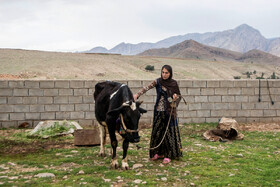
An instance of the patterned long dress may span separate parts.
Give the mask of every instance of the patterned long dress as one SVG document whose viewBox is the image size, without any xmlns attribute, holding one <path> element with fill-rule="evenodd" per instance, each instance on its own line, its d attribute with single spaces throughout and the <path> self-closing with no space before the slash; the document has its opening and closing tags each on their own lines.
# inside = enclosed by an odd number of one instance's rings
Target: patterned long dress
<svg viewBox="0 0 280 187">
<path fill-rule="evenodd" d="M 157 99 L 154 110 L 153 126 L 152 131 L 150 144 L 150 148 L 152 148 L 149 153 L 150 159 L 156 154 L 160 155 L 164 155 L 165 158 L 176 159 L 183 156 L 182 153 L 182 148 L 180 135 L 176 115 L 171 115 L 171 117 L 167 132 L 166 131 L 168 123 L 170 116 L 166 111 L 166 103 L 168 102 L 167 97 L 167 91 L 165 87 L 161 86 L 157 79 L 149 85 L 141 90 L 137 95 L 140 96 L 152 88 L 156 87 L 157 91 Z M 159 148 L 152 149 L 157 146 Z M 164 138 L 165 131 L 166 134 Z M 161 140 L 163 142 L 160 144 Z"/>
</svg>

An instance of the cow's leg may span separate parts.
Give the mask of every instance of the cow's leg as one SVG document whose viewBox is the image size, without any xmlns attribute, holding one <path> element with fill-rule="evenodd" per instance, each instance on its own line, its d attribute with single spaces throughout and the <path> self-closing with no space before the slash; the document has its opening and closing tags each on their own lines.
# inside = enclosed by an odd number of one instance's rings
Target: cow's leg
<svg viewBox="0 0 280 187">
<path fill-rule="evenodd" d="M 129 168 L 129 166 L 127 160 L 127 152 L 129 145 L 129 141 L 126 139 L 124 139 L 123 144 L 123 153 L 122 168 L 124 170 L 128 170 Z"/>
<path fill-rule="evenodd" d="M 116 126 L 115 128 L 115 123 L 113 123 L 107 122 L 108 126 L 108 129 L 110 137 L 111 142 L 112 154 L 111 166 L 113 169 L 117 169 L 119 167 L 117 159 L 116 149 L 118 145 L 118 142 L 116 138 L 115 132 Z"/>
<path fill-rule="evenodd" d="M 102 125 L 99 125 L 100 133 L 100 151 L 99 155 L 103 157 L 105 156 L 105 152 L 106 136 L 106 126 L 107 126 L 105 122 L 102 122 Z"/>
</svg>

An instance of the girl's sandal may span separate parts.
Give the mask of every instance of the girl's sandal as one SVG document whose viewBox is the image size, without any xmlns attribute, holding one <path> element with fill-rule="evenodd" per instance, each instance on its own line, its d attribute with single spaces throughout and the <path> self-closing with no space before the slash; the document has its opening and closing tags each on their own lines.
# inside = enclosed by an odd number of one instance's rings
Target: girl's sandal
<svg viewBox="0 0 280 187">
<path fill-rule="evenodd" d="M 171 162 L 171 159 L 167 158 L 164 158 L 162 163 L 165 164 L 167 164 Z"/>
<path fill-rule="evenodd" d="M 153 158 L 150 159 L 153 160 L 153 161 L 159 159 L 159 158 L 163 158 L 164 156 L 163 155 L 159 156 L 158 154 L 155 154 Z"/>
</svg>

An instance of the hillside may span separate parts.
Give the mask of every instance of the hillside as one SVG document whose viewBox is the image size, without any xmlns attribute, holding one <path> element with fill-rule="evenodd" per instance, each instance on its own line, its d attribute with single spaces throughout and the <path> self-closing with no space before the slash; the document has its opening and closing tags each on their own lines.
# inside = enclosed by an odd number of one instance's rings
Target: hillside
<svg viewBox="0 0 280 187">
<path fill-rule="evenodd" d="M 251 50 L 244 54 L 220 48 L 213 47 L 201 44 L 193 40 L 188 40 L 172 46 L 168 48 L 152 49 L 145 51 L 138 55 L 145 56 L 156 56 L 167 57 L 186 58 L 206 60 L 213 61 L 235 61 L 255 63 L 268 64 L 280 65 L 280 57 L 275 56 L 265 52 L 258 50 Z"/>
<path fill-rule="evenodd" d="M 149 80 L 154 79 L 160 76 L 160 70 L 163 65 L 170 64 L 174 70 L 174 79 L 233 79 L 233 76 L 241 76 L 242 78 L 246 78 L 245 72 L 249 71 L 250 72 L 256 71 L 259 76 L 264 71 L 266 77 L 270 76 L 275 71 L 278 77 L 280 73 L 278 66 L 250 63 L 227 61 L 208 61 L 196 59 L 186 59 L 170 57 L 169 58 L 163 57 L 126 56 L 121 55 L 101 54 L 87 54 L 73 53 L 49 52 L 25 50 L 5 49 L 0 49 L 1 68 L 0 69 L 0 79 L 23 79 L 80 79 L 103 80 L 123 80 L 127 79 L 134 80 Z M 155 67 L 155 71 L 151 72 L 146 71 L 145 68 L 147 65 L 151 65 Z"/>
</svg>

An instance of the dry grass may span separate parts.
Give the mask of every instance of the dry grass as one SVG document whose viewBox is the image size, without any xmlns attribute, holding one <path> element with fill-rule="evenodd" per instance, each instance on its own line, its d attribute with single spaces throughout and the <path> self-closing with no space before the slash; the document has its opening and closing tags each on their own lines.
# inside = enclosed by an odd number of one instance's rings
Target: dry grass
<svg viewBox="0 0 280 187">
<path fill-rule="evenodd" d="M 255 69 L 260 76 L 263 71 L 266 77 L 270 76 L 273 72 L 280 73 L 280 72 L 276 66 L 261 64 L 234 62 L 228 62 L 208 61 L 189 59 L 155 57 L 129 56 L 102 54 L 87 54 L 71 53 L 49 52 L 7 49 L 0 49 L 1 68 L 0 71 L 0 79 L 13 79 L 17 78 L 40 79 L 87 79 L 104 80 L 127 79 L 137 80 L 141 79 L 154 79 L 158 77 L 160 72 L 160 68 L 165 64 L 170 64 L 174 70 L 174 77 L 177 79 L 233 79 L 234 76 L 240 76 L 245 79 L 247 76 L 242 74 L 248 71 L 252 73 Z M 155 67 L 155 71 L 151 72 L 144 71 L 147 64 Z"/>
</svg>

